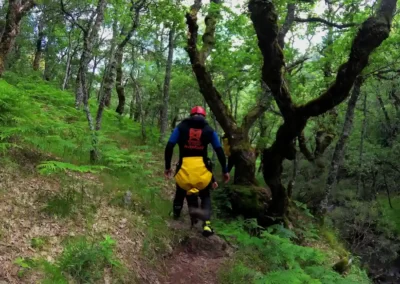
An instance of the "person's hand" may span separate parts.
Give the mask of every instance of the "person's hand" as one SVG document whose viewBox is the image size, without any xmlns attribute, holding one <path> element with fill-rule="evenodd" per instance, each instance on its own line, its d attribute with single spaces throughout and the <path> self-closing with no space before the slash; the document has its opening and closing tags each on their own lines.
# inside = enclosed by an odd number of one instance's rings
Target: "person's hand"
<svg viewBox="0 0 400 284">
<path fill-rule="evenodd" d="M 223 176 L 225 184 L 226 183 L 228 183 L 230 179 L 230 174 L 229 173 L 225 173 Z"/>
<path fill-rule="evenodd" d="M 172 170 L 170 169 L 166 170 L 164 172 L 165 179 L 170 179 L 172 175 Z"/>
<path fill-rule="evenodd" d="M 212 185 L 213 190 L 214 189 L 218 188 L 218 183 L 217 182 L 213 182 Z"/>
</svg>

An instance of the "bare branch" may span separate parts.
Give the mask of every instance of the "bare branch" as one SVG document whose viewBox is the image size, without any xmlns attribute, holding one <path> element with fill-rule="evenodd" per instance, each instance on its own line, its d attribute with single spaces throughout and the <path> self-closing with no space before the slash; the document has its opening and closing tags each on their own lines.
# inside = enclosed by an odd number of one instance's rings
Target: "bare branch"
<svg viewBox="0 0 400 284">
<path fill-rule="evenodd" d="M 295 69 L 296 67 L 300 66 L 301 69 L 301 67 L 304 63 L 306 61 L 310 58 L 306 56 L 303 57 L 295 61 L 287 66 L 286 67 L 286 71 L 289 73 Z"/>
<path fill-rule="evenodd" d="M 295 15 L 295 9 L 296 7 L 294 3 L 288 3 L 287 6 L 287 14 L 284 22 L 279 32 L 278 37 L 278 43 L 283 50 L 285 44 L 284 40 L 287 33 L 292 25 L 294 21 Z"/>
<path fill-rule="evenodd" d="M 249 131 L 251 127 L 255 122 L 270 106 L 272 97 L 269 90 L 265 90 L 260 99 L 257 103 L 247 114 L 244 118 L 241 127 L 245 133 L 244 135 L 246 135 Z"/>
<path fill-rule="evenodd" d="M 304 156 L 305 156 L 308 161 L 313 162 L 315 159 L 314 155 L 309 151 L 307 146 L 305 136 L 303 130 L 300 135 L 298 137 L 299 146 L 300 150 Z"/>
<path fill-rule="evenodd" d="M 295 22 L 304 23 L 321 23 L 327 25 L 325 26 L 334 27 L 340 29 L 342 29 L 356 26 L 359 24 L 355 23 L 348 23 L 342 24 L 334 23 L 324 19 L 317 17 L 310 17 L 305 19 L 303 18 L 295 17 L 294 20 Z"/>
<path fill-rule="evenodd" d="M 84 34 L 86 34 L 88 33 L 88 29 L 83 27 L 83 26 L 78 23 L 78 22 L 72 14 L 66 10 L 65 5 L 63 0 L 60 0 L 61 9 L 63 13 L 68 17 L 72 24 L 77 26 L 81 29 Z"/>
</svg>

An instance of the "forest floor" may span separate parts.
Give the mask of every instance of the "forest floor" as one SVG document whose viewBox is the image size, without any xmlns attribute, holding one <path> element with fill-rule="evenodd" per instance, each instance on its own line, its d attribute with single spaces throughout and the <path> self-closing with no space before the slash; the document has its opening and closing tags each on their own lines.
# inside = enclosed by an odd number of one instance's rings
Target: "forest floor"
<svg viewBox="0 0 400 284">
<path fill-rule="evenodd" d="M 0 167 L 0 216 L 8 216 L 0 220 L 0 284 L 39 283 L 43 276 L 39 270 L 31 269 L 28 261 L 25 268 L 18 260 L 43 258 L 50 262 L 55 262 L 63 250 L 63 242 L 66 238 L 84 235 L 91 236 L 109 234 L 116 242 L 116 256 L 123 262 L 124 266 L 138 278 L 140 283 L 160 283 L 164 284 L 175 283 L 186 283 L 207 284 L 218 283 L 218 272 L 224 263 L 233 253 L 233 249 L 222 239 L 216 235 L 206 238 L 202 236 L 200 223 L 195 227 L 191 229 L 186 206 L 180 220 L 166 220 L 169 229 L 182 236 L 174 247 L 170 247 L 168 252 L 163 259 L 162 269 L 152 269 L 140 258 L 145 236 L 135 224 L 141 221 L 141 216 L 119 207 L 111 206 L 104 196 L 92 196 L 96 191 L 100 191 L 104 186 L 96 175 L 87 173 L 73 176 L 80 186 L 84 187 L 88 198 L 92 198 L 96 200 L 97 211 L 90 219 L 84 210 L 80 210 L 69 218 L 59 218 L 47 214 L 44 209 L 48 204 L 48 197 L 55 196 L 66 189 L 63 182 L 55 178 L 48 178 L 38 174 L 35 169 L 35 163 L 24 157 L 17 156 L 19 165 Z M 172 199 L 174 191 L 173 187 L 166 185 L 164 189 L 165 196 Z M 107 271 L 101 280 L 95 283 L 111 283 L 112 277 Z M 43 240 L 43 244 L 38 247 L 34 245 L 35 240 Z M 63 207 L 62 203 L 56 205 Z"/>
</svg>

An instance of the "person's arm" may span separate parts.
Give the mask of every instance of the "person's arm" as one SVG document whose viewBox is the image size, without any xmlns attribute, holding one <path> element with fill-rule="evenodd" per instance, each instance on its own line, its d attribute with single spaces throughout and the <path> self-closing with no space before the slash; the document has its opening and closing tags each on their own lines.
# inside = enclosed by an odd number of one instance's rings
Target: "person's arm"
<svg viewBox="0 0 400 284">
<path fill-rule="evenodd" d="M 179 129 L 177 128 L 175 128 L 169 139 L 165 149 L 165 170 L 170 170 L 171 168 L 171 162 L 173 153 L 173 149 L 177 142 L 178 142 L 179 136 Z"/>
<path fill-rule="evenodd" d="M 219 140 L 216 132 L 214 132 L 212 138 L 211 143 L 213 148 L 217 155 L 217 156 L 222 168 L 223 174 L 227 174 L 228 173 L 228 169 L 226 163 L 226 158 L 223 150 Z"/>
</svg>

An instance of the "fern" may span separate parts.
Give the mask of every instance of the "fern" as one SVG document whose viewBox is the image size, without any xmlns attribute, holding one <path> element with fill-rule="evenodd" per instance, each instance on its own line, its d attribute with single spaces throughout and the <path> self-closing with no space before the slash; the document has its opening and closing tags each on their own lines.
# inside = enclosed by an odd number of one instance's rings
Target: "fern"
<svg viewBox="0 0 400 284">
<path fill-rule="evenodd" d="M 52 174 L 62 172 L 70 171 L 82 173 L 97 173 L 100 171 L 108 168 L 104 166 L 100 166 L 86 165 L 80 166 L 69 163 L 54 161 L 46 161 L 38 165 L 39 173 L 44 174 Z"/>
<path fill-rule="evenodd" d="M 227 283 L 242 283 L 252 279 L 254 283 L 323 283 L 368 283 L 368 277 L 360 271 L 356 271 L 345 278 L 335 272 L 331 268 L 331 264 L 326 262 L 326 256 L 320 251 L 314 248 L 299 246 L 290 241 L 296 236 L 293 232 L 277 225 L 266 231 L 262 232 L 259 238 L 250 236 L 243 230 L 250 225 L 243 220 L 239 220 L 228 224 L 217 224 L 219 234 L 235 242 L 239 247 L 239 251 L 236 256 L 235 263 L 228 272 L 242 278 Z M 225 273 L 222 277 L 228 277 Z M 255 272 L 262 272 L 261 275 Z"/>
</svg>

